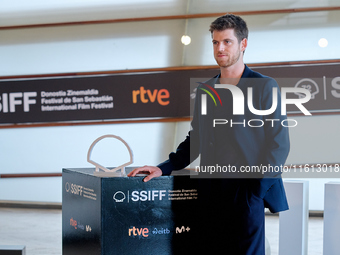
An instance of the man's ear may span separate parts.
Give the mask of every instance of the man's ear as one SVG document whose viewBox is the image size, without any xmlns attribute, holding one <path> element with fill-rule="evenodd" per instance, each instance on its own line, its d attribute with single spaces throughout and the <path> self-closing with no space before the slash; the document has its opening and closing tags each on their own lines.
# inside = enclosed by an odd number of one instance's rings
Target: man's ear
<svg viewBox="0 0 340 255">
<path fill-rule="evenodd" d="M 247 38 L 244 38 L 241 42 L 241 50 L 243 53 L 246 49 L 247 45 Z"/>
</svg>

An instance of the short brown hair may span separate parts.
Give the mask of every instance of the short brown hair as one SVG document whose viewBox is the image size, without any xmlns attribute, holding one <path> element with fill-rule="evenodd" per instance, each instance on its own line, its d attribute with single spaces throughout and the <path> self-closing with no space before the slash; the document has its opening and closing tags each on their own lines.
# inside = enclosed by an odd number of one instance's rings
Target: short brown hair
<svg viewBox="0 0 340 255">
<path fill-rule="evenodd" d="M 232 14 L 227 14 L 225 15 L 220 17 L 211 23 L 209 31 L 212 33 L 216 30 L 217 31 L 222 31 L 226 29 L 234 29 L 235 34 L 239 42 L 240 43 L 244 38 L 248 39 L 248 30 L 246 22 L 240 17 Z"/>
</svg>

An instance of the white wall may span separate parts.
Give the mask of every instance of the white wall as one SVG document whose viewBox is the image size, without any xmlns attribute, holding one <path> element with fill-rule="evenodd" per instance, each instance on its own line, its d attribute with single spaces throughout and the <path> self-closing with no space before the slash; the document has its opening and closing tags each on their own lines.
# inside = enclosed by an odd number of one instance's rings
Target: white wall
<svg viewBox="0 0 340 255">
<path fill-rule="evenodd" d="M 125 139 L 132 149 L 134 154 L 134 160 L 133 167 L 148 164 L 154 165 L 166 159 L 169 152 L 175 149 L 178 144 L 185 138 L 190 127 L 190 122 L 180 122 L 178 123 L 155 123 L 133 124 L 99 125 L 64 127 L 23 128 L 17 129 L 0 129 L 0 143 L 3 145 L 1 149 L 0 173 L 18 173 L 61 172 L 61 168 L 94 167 L 86 161 L 88 149 L 93 141 L 100 136 L 106 134 L 115 134 Z M 332 116 L 295 117 L 299 124 L 290 130 L 291 150 L 286 164 L 323 163 L 339 162 L 340 148 L 340 138 L 339 133 L 340 119 L 338 115 Z M 61 178 L 57 177 L 48 178 L 0 179 L 0 200 L 38 201 L 61 202 Z M 316 178 L 306 178 L 310 183 L 310 210 L 323 210 L 324 192 L 324 183 L 334 179 L 328 179 L 320 177 Z M 99 148 L 106 166 L 116 166 L 128 160 L 128 153 L 117 146 L 120 144 Z"/>
<path fill-rule="evenodd" d="M 286 164 L 301 164 L 336 163 L 340 163 L 340 146 L 339 148 L 340 140 L 339 128 L 340 126 L 340 115 L 329 115 L 331 116 L 292 117 L 290 118 L 297 120 L 298 124 L 296 127 L 290 128 L 290 135 L 291 149 Z M 302 178 L 309 181 L 309 206 L 310 210 L 323 210 L 324 200 L 324 184 L 330 181 L 339 181 L 339 178 L 325 178 L 325 176 L 329 176 L 329 174 L 315 174 L 313 178 Z M 305 174 L 306 177 L 310 175 Z"/>
<path fill-rule="evenodd" d="M 56 173 L 61 172 L 62 168 L 95 167 L 87 162 L 87 153 L 90 146 L 95 139 L 106 134 L 113 134 L 121 137 L 128 143 L 134 154 L 134 162 L 131 166 L 140 166 L 146 164 L 152 165 L 157 164 L 166 159 L 168 154 L 173 148 L 173 144 L 175 133 L 176 123 L 146 123 L 144 124 L 88 125 L 90 126 L 54 127 L 26 128 L 14 129 L 0 129 L 0 144 L 3 145 L 1 149 L 0 174 L 9 173 Z M 61 178 L 57 177 L 49 178 L 0 179 L 0 200 L 12 200 L 45 201 L 61 202 Z M 102 146 L 95 147 L 92 154 L 102 165 L 116 167 L 129 161 L 129 155 L 125 149 L 118 141 L 113 143 Z M 101 156 L 96 155 L 99 149 Z M 46 192 L 41 192 L 42 188 Z"/>
<path fill-rule="evenodd" d="M 290 128 L 289 132 L 290 136 L 291 148 L 289 155 L 286 162 L 287 165 L 321 164 L 326 163 L 340 163 L 340 136 L 339 132 L 340 122 L 340 117 L 337 115 L 331 115 L 329 116 L 314 116 L 310 117 L 302 116 L 289 118 L 294 119 L 298 122 L 298 126 Z M 330 174 L 312 174 L 313 178 L 308 178 L 312 175 L 302 174 L 303 178 L 284 178 L 284 180 L 305 180 L 309 181 L 309 206 L 310 210 L 323 210 L 324 202 L 324 184 L 330 181 L 339 181 L 340 177 L 335 179 L 333 174 L 331 178 L 326 178 L 330 176 Z M 190 126 L 188 122 L 183 122 L 178 125 L 178 132 L 181 137 L 185 137 L 186 133 Z M 178 144 L 182 140 L 178 139 L 174 144 Z M 314 169 L 315 173 L 318 169 Z"/>
</svg>

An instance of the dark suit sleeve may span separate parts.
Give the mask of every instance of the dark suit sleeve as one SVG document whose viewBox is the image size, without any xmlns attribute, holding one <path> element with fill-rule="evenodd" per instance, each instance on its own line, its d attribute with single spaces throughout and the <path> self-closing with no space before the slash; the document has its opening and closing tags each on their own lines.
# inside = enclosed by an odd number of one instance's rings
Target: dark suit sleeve
<svg viewBox="0 0 340 255">
<path fill-rule="evenodd" d="M 162 171 L 164 176 L 165 175 L 170 175 L 173 170 L 178 170 L 182 169 L 186 167 L 199 156 L 199 146 L 193 141 L 198 141 L 197 139 L 193 139 L 194 136 L 195 138 L 195 131 L 192 129 L 188 134 L 185 140 L 181 143 L 179 145 L 176 150 L 176 152 L 173 152 L 169 154 L 169 159 L 159 164 L 158 166 Z"/>
<path fill-rule="evenodd" d="M 195 102 L 193 118 L 191 124 L 191 130 L 186 137 L 186 139 L 181 143 L 180 143 L 175 152 L 170 153 L 168 159 L 157 166 L 162 170 L 163 175 L 170 175 L 173 170 L 178 170 L 182 169 L 186 167 L 198 157 L 199 153 L 198 124 L 197 126 L 198 119 L 198 115 L 197 117 L 198 112 L 197 108 L 199 104 L 197 94 L 196 92 L 196 98 Z"/>
<path fill-rule="evenodd" d="M 277 108 L 273 113 L 265 117 L 266 121 L 264 126 L 265 132 L 265 143 L 263 152 L 261 153 L 262 157 L 260 161 L 259 161 L 262 166 L 270 167 L 282 170 L 289 153 L 290 146 L 288 130 L 286 119 L 287 119 L 286 115 L 281 115 L 281 94 L 278 86 L 275 80 L 270 78 L 265 85 L 262 94 L 262 109 L 270 109 L 273 101 L 272 92 L 273 87 L 277 88 L 278 93 L 277 100 Z M 269 171 L 270 169 L 263 174 L 263 178 L 257 180 L 255 194 L 262 198 L 264 197 L 266 193 L 277 180 L 277 178 L 281 178 L 281 171 Z"/>
<path fill-rule="evenodd" d="M 177 170 L 182 169 L 189 165 L 191 163 L 190 160 L 190 131 L 186 138 L 178 147 L 176 151 L 169 154 L 169 159 L 158 165 L 158 166 L 162 171 L 164 176 L 165 175 L 170 175 L 173 170 Z"/>
</svg>

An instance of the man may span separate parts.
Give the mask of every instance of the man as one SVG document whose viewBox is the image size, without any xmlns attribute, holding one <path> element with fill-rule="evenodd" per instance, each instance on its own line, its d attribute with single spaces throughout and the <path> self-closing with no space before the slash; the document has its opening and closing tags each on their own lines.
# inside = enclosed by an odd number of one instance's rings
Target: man
<svg viewBox="0 0 340 255">
<path fill-rule="evenodd" d="M 249 169 L 254 166 L 261 167 L 266 166 L 270 169 L 280 169 L 285 163 L 289 150 L 288 128 L 281 124 L 287 117 L 281 115 L 281 99 L 277 83 L 272 78 L 264 76 L 249 69 L 243 62 L 243 56 L 247 47 L 248 29 L 244 20 L 238 16 L 227 14 L 215 20 L 210 26 L 215 59 L 220 68 L 220 74 L 208 81 L 198 86 L 192 123 L 192 128 L 187 137 L 178 147 L 175 153 L 171 153 L 168 160 L 157 166 L 146 166 L 133 170 L 128 176 L 134 176 L 138 173 L 148 173 L 144 181 L 163 175 L 169 175 L 171 171 L 184 168 L 200 155 L 201 159 L 201 170 L 205 166 L 232 166 L 236 171 L 219 175 L 214 179 L 203 178 L 199 180 L 198 189 L 201 206 L 198 213 L 201 215 L 202 231 L 197 243 L 199 254 L 239 254 L 264 255 L 264 208 L 268 207 L 272 212 L 287 211 L 288 207 L 280 171 L 269 171 L 258 173 L 240 173 L 240 170 Z M 217 89 L 221 99 L 221 105 L 217 106 L 210 100 L 201 101 L 208 88 L 215 93 L 218 83 L 229 85 L 228 89 Z M 233 85 L 242 91 L 244 96 L 244 114 L 235 114 L 236 107 Z M 207 113 L 202 114 L 202 106 L 205 102 Z M 275 105 L 275 95 L 277 106 L 275 111 L 270 111 Z M 250 105 L 258 111 L 250 110 Z M 250 93 L 251 101 L 247 100 Z"/>
</svg>

